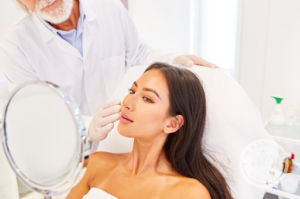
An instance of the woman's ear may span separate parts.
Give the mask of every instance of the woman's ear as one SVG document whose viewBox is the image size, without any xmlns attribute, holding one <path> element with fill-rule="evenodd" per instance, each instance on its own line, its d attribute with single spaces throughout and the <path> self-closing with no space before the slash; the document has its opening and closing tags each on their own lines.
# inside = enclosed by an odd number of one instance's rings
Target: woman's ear
<svg viewBox="0 0 300 199">
<path fill-rule="evenodd" d="M 176 115 L 174 118 L 174 116 L 169 119 L 165 128 L 164 127 L 164 132 L 167 133 L 167 134 L 176 132 L 184 123 L 184 119 L 182 115 Z"/>
</svg>

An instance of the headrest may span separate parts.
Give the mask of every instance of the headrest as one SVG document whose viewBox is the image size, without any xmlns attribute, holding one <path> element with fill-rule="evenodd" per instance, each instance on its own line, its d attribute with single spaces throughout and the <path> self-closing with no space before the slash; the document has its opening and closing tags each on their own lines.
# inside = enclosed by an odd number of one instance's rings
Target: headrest
<svg viewBox="0 0 300 199">
<path fill-rule="evenodd" d="M 259 139 L 267 139 L 272 140 L 262 124 L 260 113 L 240 85 L 232 78 L 223 73 L 221 69 L 212 69 L 200 66 L 194 66 L 191 68 L 187 68 L 199 77 L 205 90 L 207 103 L 207 118 L 204 136 L 205 147 L 214 152 L 213 157 L 224 164 L 232 172 L 224 173 L 225 178 L 233 180 L 228 182 L 235 199 L 244 199 L 263 198 L 264 190 L 253 186 L 246 181 L 240 173 L 239 163 L 240 155 L 247 145 Z M 125 153 L 132 151 L 133 139 L 121 136 L 117 131 L 117 127 L 118 123 L 115 123 L 114 129 L 110 132 L 105 140 L 100 142 L 98 151 L 105 151 L 115 153 Z M 137 80 L 144 72 L 148 66 L 137 66 L 129 69 L 111 98 L 111 100 L 116 99 L 123 100 L 128 93 L 128 88 L 130 88 L 133 82 Z M 225 171 L 220 168 L 221 172 Z"/>
</svg>

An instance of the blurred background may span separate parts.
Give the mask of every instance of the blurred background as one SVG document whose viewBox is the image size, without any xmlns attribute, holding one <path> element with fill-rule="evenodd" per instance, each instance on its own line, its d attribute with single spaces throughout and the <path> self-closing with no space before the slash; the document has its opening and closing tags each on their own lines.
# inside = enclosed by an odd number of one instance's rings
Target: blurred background
<svg viewBox="0 0 300 199">
<path fill-rule="evenodd" d="M 300 103 L 300 55 L 300 7 L 300 0 L 294 0 L 179 0 L 121 0 L 127 8 L 137 27 L 142 38 L 152 45 L 163 50 L 180 54 L 194 54 L 216 64 L 233 75 L 262 114 L 262 122 L 268 119 L 275 104 L 269 95 L 280 95 L 284 97 L 282 104 L 284 112 L 289 103 Z M 12 0 L 0 0 L 0 39 L 18 19 L 24 15 L 21 10 L 17 9 Z M 0 71 L 0 100 L 4 99 L 6 89 L 3 85 L 3 76 Z"/>
</svg>

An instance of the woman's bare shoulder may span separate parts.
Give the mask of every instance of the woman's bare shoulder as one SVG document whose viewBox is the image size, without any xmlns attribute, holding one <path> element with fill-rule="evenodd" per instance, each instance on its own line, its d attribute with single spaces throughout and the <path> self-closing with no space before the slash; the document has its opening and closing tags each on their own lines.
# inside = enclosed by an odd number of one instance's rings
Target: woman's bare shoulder
<svg viewBox="0 0 300 199">
<path fill-rule="evenodd" d="M 92 154 L 89 159 L 91 159 L 93 161 L 111 161 L 119 159 L 119 158 L 124 156 L 128 154 L 117 154 L 106 152 L 96 152 Z"/>
<path fill-rule="evenodd" d="M 129 154 L 116 154 L 105 152 L 95 152 L 89 157 L 88 166 L 89 168 L 94 167 L 101 167 L 105 166 L 105 167 L 109 166 L 113 166 L 118 164 L 120 161 L 121 160 Z"/>
<path fill-rule="evenodd" d="M 210 193 L 209 192 L 205 186 L 197 180 L 195 179 L 189 179 L 189 184 L 190 184 L 188 189 L 189 189 L 188 191 L 189 193 L 187 198 L 199 198 L 199 197 L 203 199 L 211 199 Z"/>
<path fill-rule="evenodd" d="M 97 187 L 93 185 L 99 183 L 102 179 L 103 174 L 106 174 L 116 167 L 120 159 L 121 158 L 127 154 L 115 154 L 103 152 L 97 152 L 90 155 L 90 156 L 88 160 L 87 167 L 86 171 L 83 177 L 77 185 L 72 189 L 67 197 L 67 199 L 79 199 L 83 198 L 83 196 L 87 194 L 91 188 L 92 187 Z"/>
<path fill-rule="evenodd" d="M 204 185 L 197 180 L 192 178 L 182 177 L 180 177 L 178 183 L 176 183 L 175 189 L 173 193 L 176 194 L 176 198 L 195 199 L 201 198 L 202 199 L 211 199 L 209 192 Z"/>
</svg>

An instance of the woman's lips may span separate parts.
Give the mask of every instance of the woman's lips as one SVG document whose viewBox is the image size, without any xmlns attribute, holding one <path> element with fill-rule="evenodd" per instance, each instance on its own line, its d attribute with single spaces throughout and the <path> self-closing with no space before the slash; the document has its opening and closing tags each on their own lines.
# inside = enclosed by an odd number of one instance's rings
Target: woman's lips
<svg viewBox="0 0 300 199">
<path fill-rule="evenodd" d="M 126 114 L 122 113 L 121 112 L 120 122 L 124 124 L 128 124 L 133 122 L 133 121 L 129 119 L 129 118 Z"/>
</svg>

